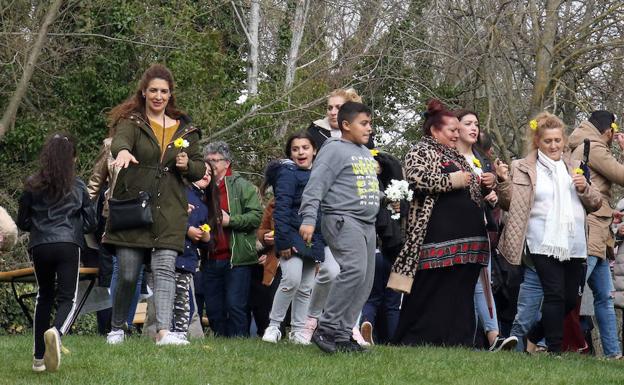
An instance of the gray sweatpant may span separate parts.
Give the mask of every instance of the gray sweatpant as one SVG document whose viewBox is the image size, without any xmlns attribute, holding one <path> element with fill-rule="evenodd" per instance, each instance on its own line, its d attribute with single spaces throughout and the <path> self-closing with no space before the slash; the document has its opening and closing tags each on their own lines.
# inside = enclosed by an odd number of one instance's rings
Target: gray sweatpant
<svg viewBox="0 0 624 385">
<path fill-rule="evenodd" d="M 170 330 L 175 289 L 175 261 L 177 254 L 175 250 L 157 249 L 151 251 L 151 270 L 154 284 L 153 288 L 156 317 L 156 330 Z M 119 265 L 119 271 L 118 282 L 114 293 L 111 324 L 113 329 L 127 329 L 126 321 L 133 294 L 136 289 L 136 284 L 140 269 L 144 263 L 145 249 L 117 247 L 117 258 Z"/>
<path fill-rule="evenodd" d="M 321 227 L 324 238 L 340 268 L 340 272 L 332 284 L 324 311 L 319 322 L 318 330 L 334 336 L 337 342 L 350 340 L 352 333 L 352 329 L 372 289 L 375 265 L 376 236 L 374 224 L 368 224 L 347 216 L 325 214 L 321 220 Z"/>
<path fill-rule="evenodd" d="M 308 313 L 308 317 L 314 318 L 318 320 L 321 316 L 327 300 L 331 286 L 335 278 L 340 273 L 340 267 L 334 258 L 328 246 L 324 247 L 324 262 L 321 263 L 318 274 L 316 275 L 311 297 L 309 302 Z"/>
<path fill-rule="evenodd" d="M 303 329 L 306 319 L 310 297 L 314 280 L 316 263 L 311 259 L 303 257 L 293 256 L 288 259 L 280 258 L 280 264 L 282 276 L 279 286 L 275 294 L 270 315 L 270 325 L 279 328 L 285 316 L 289 306 L 291 306 L 291 327 L 292 331 L 299 331 Z"/>
</svg>

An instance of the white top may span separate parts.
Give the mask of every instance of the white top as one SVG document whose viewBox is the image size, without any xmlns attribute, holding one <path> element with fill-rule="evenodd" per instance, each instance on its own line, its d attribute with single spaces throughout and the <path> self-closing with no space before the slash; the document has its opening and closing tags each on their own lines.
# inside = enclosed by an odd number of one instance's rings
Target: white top
<svg viewBox="0 0 624 385">
<path fill-rule="evenodd" d="M 548 174 L 549 170 L 537 161 L 537 179 L 535 188 L 534 201 L 529 217 L 526 240 L 529 251 L 537 249 L 542 244 L 544 236 L 546 218 L 551 209 L 554 199 L 554 187 L 551 179 Z M 570 177 L 570 192 L 573 210 L 574 222 L 574 235 L 568 237 L 568 245 L 570 258 L 587 258 L 587 247 L 585 229 L 585 222 L 586 214 L 575 188 Z"/>
</svg>

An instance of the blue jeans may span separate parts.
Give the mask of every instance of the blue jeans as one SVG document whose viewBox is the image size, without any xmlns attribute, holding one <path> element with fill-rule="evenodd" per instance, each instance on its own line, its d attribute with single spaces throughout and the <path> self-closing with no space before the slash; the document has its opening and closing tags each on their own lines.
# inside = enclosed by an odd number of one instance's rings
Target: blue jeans
<svg viewBox="0 0 624 385">
<path fill-rule="evenodd" d="M 496 306 L 492 297 L 492 318 L 490 315 L 481 278 L 480 275 L 475 288 L 474 296 L 475 310 L 477 321 L 480 322 L 485 332 L 487 333 L 491 331 L 499 331 Z M 488 267 L 488 276 L 491 276 L 491 258 Z M 490 286 L 490 293 L 492 292 Z M 489 282 L 486 284 L 491 285 Z"/>
<path fill-rule="evenodd" d="M 614 305 L 612 293 L 614 289 L 609 264 L 606 260 L 593 256 L 589 256 L 587 260 L 587 269 L 586 280 L 594 295 L 594 310 L 600 334 L 604 355 L 610 357 L 616 356 L 621 354 L 621 350 L 619 344 L 618 335 Z"/>
<path fill-rule="evenodd" d="M 137 282 L 136 289 L 131 302 L 130 308 L 128 313 L 127 324 L 130 328 L 133 324 L 134 317 L 138 303 L 140 298 L 144 269 L 141 268 Z M 118 277 L 119 271 L 119 264 L 116 256 L 112 256 L 113 268 L 110 285 L 110 292 L 111 298 L 114 298 L 114 291 L 117 284 Z"/>
<path fill-rule="evenodd" d="M 525 351 L 524 338 L 535 323 L 539 320 L 541 315 L 540 310 L 543 297 L 543 292 L 540 280 L 536 272 L 528 267 L 524 267 L 524 279 L 520 287 L 517 304 L 517 311 L 510 334 L 518 338 L 517 351 Z"/>
<path fill-rule="evenodd" d="M 248 305 L 252 270 L 252 266 L 241 266 L 231 267 L 229 260 L 208 260 L 203 265 L 202 277 L 203 281 L 206 314 L 209 320 L 209 324 L 215 336 L 232 337 L 249 336 Z"/>
<path fill-rule="evenodd" d="M 374 326 L 375 338 L 378 342 L 383 343 L 389 341 L 393 336 L 396 330 L 398 324 L 400 312 L 401 294 L 393 290 L 386 287 L 389 277 L 392 263 L 380 253 L 376 253 L 375 260 L 375 270 L 373 286 L 369 297 L 362 310 L 361 321 L 368 321 Z M 383 316 L 383 322 L 378 322 L 378 316 Z M 385 326 L 381 332 L 377 327 L 382 325 Z"/>
</svg>

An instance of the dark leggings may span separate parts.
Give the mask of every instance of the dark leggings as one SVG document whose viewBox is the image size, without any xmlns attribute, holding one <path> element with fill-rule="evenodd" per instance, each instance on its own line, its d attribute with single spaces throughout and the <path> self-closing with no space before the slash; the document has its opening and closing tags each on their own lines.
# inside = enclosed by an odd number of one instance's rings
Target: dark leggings
<svg viewBox="0 0 624 385">
<path fill-rule="evenodd" d="M 535 344 L 545 337 L 549 352 L 560 353 L 562 344 L 564 320 L 567 314 L 575 308 L 579 294 L 579 290 L 584 278 L 584 271 L 583 260 L 577 258 L 562 262 L 552 257 L 541 255 L 531 254 L 532 258 L 544 292 L 542 308 L 542 317 L 528 333 L 528 339 Z"/>
<path fill-rule="evenodd" d="M 45 347 L 43 335 L 50 326 L 50 318 L 55 298 L 57 303 L 57 309 L 53 325 L 61 335 L 67 333 L 69 326 L 68 321 L 76 308 L 75 303 L 79 270 L 80 250 L 78 246 L 72 243 L 53 243 L 36 246 L 32 250 L 32 254 L 36 279 L 37 279 L 38 289 L 34 321 L 35 358 L 43 358 Z"/>
</svg>

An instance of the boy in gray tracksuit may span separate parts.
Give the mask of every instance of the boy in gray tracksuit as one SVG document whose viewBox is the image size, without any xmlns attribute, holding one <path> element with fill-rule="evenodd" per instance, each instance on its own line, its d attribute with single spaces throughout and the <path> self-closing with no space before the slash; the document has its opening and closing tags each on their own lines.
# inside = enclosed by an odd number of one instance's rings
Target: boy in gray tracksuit
<svg viewBox="0 0 624 385">
<path fill-rule="evenodd" d="M 379 207 L 380 194 L 376 170 L 377 164 L 370 152 L 365 146 L 372 132 L 370 109 L 361 103 L 347 102 L 341 106 L 338 116 L 339 127 L 342 132 L 342 138 L 331 138 L 326 141 L 314 162 L 311 175 L 303 193 L 299 214 L 304 218 L 299 232 L 306 242 L 311 241 L 319 205 L 322 213 L 321 229 L 326 242 L 340 267 L 340 272 L 332 285 L 324 311 L 312 340 L 324 353 L 364 351 L 352 338 L 352 329 L 363 306 L 367 299 L 373 284 L 376 241 L 375 222 Z"/>
</svg>

